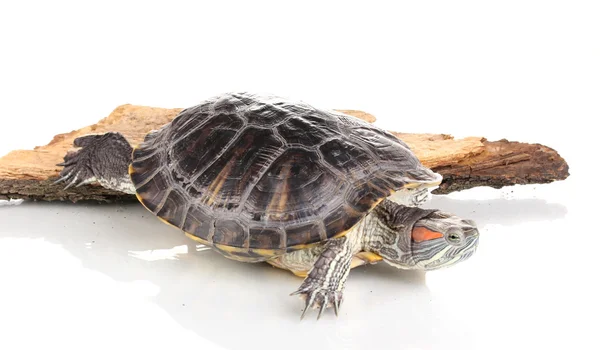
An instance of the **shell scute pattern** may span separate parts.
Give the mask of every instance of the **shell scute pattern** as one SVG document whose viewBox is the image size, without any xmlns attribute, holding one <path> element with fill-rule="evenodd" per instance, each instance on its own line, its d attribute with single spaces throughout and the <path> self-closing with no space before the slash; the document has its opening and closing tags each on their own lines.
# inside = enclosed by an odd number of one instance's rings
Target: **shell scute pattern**
<svg viewBox="0 0 600 350">
<path fill-rule="evenodd" d="M 214 236 L 215 226 L 215 218 L 211 216 L 203 210 L 201 206 L 195 205 L 189 205 L 189 208 L 186 214 L 186 217 L 182 229 L 186 232 L 191 233 L 207 241 L 212 241 L 212 237 Z"/>
<path fill-rule="evenodd" d="M 266 104 L 256 104 L 248 108 L 243 114 L 246 119 L 250 125 L 256 126 L 264 128 L 272 128 L 283 121 L 290 116 L 288 111 L 280 107 L 275 106 Z"/>
<path fill-rule="evenodd" d="M 287 245 L 285 239 L 285 232 L 280 228 L 253 227 L 249 231 L 249 247 L 264 247 L 279 248 L 284 249 Z"/>
<path fill-rule="evenodd" d="M 214 234 L 212 238 L 213 243 L 227 246 L 248 248 L 247 241 L 248 243 L 248 228 L 236 220 L 234 219 L 216 219 Z"/>
<path fill-rule="evenodd" d="M 169 163 L 174 162 L 175 166 L 179 168 L 181 175 L 189 179 L 193 178 L 198 174 L 203 174 L 203 172 L 218 153 L 224 149 L 226 144 L 234 139 L 239 130 L 244 124 L 243 120 L 239 117 L 231 114 L 225 115 L 222 114 L 212 117 L 208 114 L 197 115 L 197 119 L 209 117 L 208 121 L 192 129 L 188 132 L 180 131 L 185 133 L 185 136 L 169 145 Z M 189 128 L 193 127 L 190 122 L 187 126 Z M 180 133 L 174 133 L 175 136 Z"/>
<path fill-rule="evenodd" d="M 291 102 L 281 98 L 238 93 L 222 95 L 208 100 L 197 106 L 183 110 L 170 124 L 151 134 L 134 150 L 131 177 L 138 191 L 138 197 L 147 208 L 171 224 L 230 255 L 240 259 L 260 261 L 271 256 L 326 240 L 348 230 L 384 197 L 403 186 L 402 169 L 421 166 L 401 141 L 360 120 L 334 112 L 319 110 L 304 103 Z"/>
<path fill-rule="evenodd" d="M 177 191 L 171 190 L 167 190 L 168 194 L 164 198 L 164 203 L 159 203 L 160 210 L 155 214 L 162 218 L 176 227 L 180 227 L 183 223 L 185 206 L 179 204 L 185 202 L 185 198 L 183 194 Z"/>
<path fill-rule="evenodd" d="M 266 221 L 279 220 L 291 222 L 304 221 L 307 217 L 318 217 L 318 212 L 313 208 L 313 204 L 324 202 L 326 198 L 333 198 L 339 195 L 338 179 L 334 175 L 329 173 L 320 165 L 317 153 L 299 149 L 290 148 L 283 153 L 275 160 L 252 190 L 243 211 L 262 214 Z"/>
<path fill-rule="evenodd" d="M 368 176 L 370 171 L 374 171 L 377 167 L 377 159 L 364 151 L 355 144 L 347 140 L 339 139 L 333 139 L 321 145 L 319 148 L 325 162 L 329 164 L 333 168 L 344 173 L 344 176 L 360 177 L 364 177 Z"/>
<path fill-rule="evenodd" d="M 271 130 L 248 127 L 243 131 L 239 133 L 239 137 L 223 152 L 222 151 L 206 170 L 197 175 L 191 175 L 195 191 L 201 191 L 208 183 L 208 187 L 199 198 L 201 202 L 216 208 L 238 209 L 239 205 L 242 201 L 242 197 L 247 196 L 246 192 L 259 180 L 259 175 L 267 163 L 271 162 L 279 156 L 283 146 L 282 142 L 275 136 Z"/>
<path fill-rule="evenodd" d="M 352 190 L 348 191 L 346 197 L 346 202 L 357 212 L 361 213 L 369 210 L 383 198 L 389 196 L 390 192 L 383 189 L 370 181 L 365 180 L 356 184 L 355 185 Z"/>
<path fill-rule="evenodd" d="M 285 123 L 278 125 L 277 128 L 278 133 L 286 140 L 289 145 L 297 146 L 312 147 L 321 143 L 333 134 L 335 130 L 333 130 L 323 123 L 312 122 L 305 117 L 292 117 Z"/>
<path fill-rule="evenodd" d="M 308 222 L 306 223 L 286 228 L 285 230 L 286 236 L 286 245 L 291 247 L 294 246 L 305 244 L 308 242 L 316 242 L 324 240 L 327 238 L 324 233 L 326 232 L 325 228 L 323 223 L 315 222 Z"/>
</svg>

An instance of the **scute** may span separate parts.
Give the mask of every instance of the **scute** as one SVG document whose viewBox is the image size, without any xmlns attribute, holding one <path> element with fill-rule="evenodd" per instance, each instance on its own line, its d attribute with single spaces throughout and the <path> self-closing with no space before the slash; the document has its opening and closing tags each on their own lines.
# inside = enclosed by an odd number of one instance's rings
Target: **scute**
<svg viewBox="0 0 600 350">
<path fill-rule="evenodd" d="M 278 247 L 285 246 L 286 242 L 282 242 L 285 236 L 281 228 L 254 227 L 249 229 L 249 249 L 273 249 L 273 247 Z"/>
<path fill-rule="evenodd" d="M 202 172 L 208 164 L 219 156 L 225 145 L 233 139 L 239 130 L 244 124 L 243 120 L 239 117 L 233 114 L 221 114 L 215 116 L 200 126 L 196 123 L 187 123 L 187 128 L 183 128 L 179 132 L 170 145 L 169 156 L 170 160 L 176 162 L 179 171 L 182 176 L 189 179 Z M 202 114 L 200 118 L 210 117 L 210 115 Z"/>
<path fill-rule="evenodd" d="M 362 213 L 368 211 L 376 205 L 383 197 L 386 197 L 391 194 L 384 189 L 369 180 L 366 180 L 362 183 L 357 183 L 346 193 L 346 202 L 357 212 Z"/>
<path fill-rule="evenodd" d="M 296 144 L 309 147 L 317 145 L 327 140 L 329 136 L 335 133 L 337 129 L 333 129 L 322 120 L 309 120 L 308 118 L 299 116 L 297 117 L 293 117 L 276 127 L 278 132 L 290 145 Z"/>
<path fill-rule="evenodd" d="M 284 152 L 271 165 L 266 172 L 253 188 L 245 204 L 244 210 L 261 216 L 260 221 L 275 222 L 302 222 L 307 218 L 320 217 L 329 209 L 313 207 L 315 203 L 326 202 L 326 198 L 333 198 L 339 194 L 341 189 L 350 185 L 342 179 L 337 178 L 320 164 L 318 154 L 313 151 L 292 148 Z"/>
<path fill-rule="evenodd" d="M 261 103 L 257 103 L 250 106 L 243 114 L 246 119 L 250 125 L 264 127 L 274 127 L 281 122 L 290 115 L 285 109 L 274 106 L 275 105 Z"/>
<path fill-rule="evenodd" d="M 333 168 L 345 174 L 343 176 L 363 177 L 367 176 L 369 171 L 377 170 L 377 164 L 378 159 L 366 152 L 362 147 L 351 140 L 339 139 L 332 139 L 322 144 L 318 149 L 323 156 L 323 160 Z"/>
<path fill-rule="evenodd" d="M 164 203 L 159 203 L 161 209 L 155 214 L 173 225 L 177 227 L 181 227 L 183 225 L 185 206 L 180 203 L 184 203 L 185 199 L 182 194 L 176 191 L 165 191 L 166 195 L 162 201 Z"/>
<path fill-rule="evenodd" d="M 285 229 L 286 237 L 286 242 L 287 246 L 291 247 L 300 245 L 305 244 L 308 242 L 317 242 L 324 239 L 323 236 L 325 234 L 326 230 L 322 223 L 314 222 L 308 222 L 293 226 L 289 227 Z"/>
<path fill-rule="evenodd" d="M 212 243 L 218 244 L 226 246 L 237 247 L 244 247 L 245 243 L 248 239 L 247 227 L 233 219 L 219 219 L 215 224 L 215 230 L 214 235 L 212 238 Z"/>
<path fill-rule="evenodd" d="M 185 218 L 183 222 L 183 226 L 179 226 L 183 231 L 191 234 L 207 242 L 212 241 L 214 235 L 216 223 L 215 224 L 216 219 L 205 211 L 203 208 L 197 205 L 193 205 L 187 204 L 189 207 L 185 214 Z M 182 205 L 186 205 L 186 203 L 182 203 Z"/>
<path fill-rule="evenodd" d="M 434 174 L 423 166 L 405 144 L 390 134 L 358 119 L 335 112 L 318 109 L 302 102 L 296 102 L 273 96 L 261 96 L 244 93 L 230 93 L 211 98 L 198 105 L 184 110 L 169 124 L 147 136 L 143 143 L 134 150 L 130 172 L 140 200 L 144 206 L 164 220 L 231 257 L 247 261 L 263 261 L 273 256 L 321 242 L 344 233 L 358 222 L 385 197 L 410 182 L 439 180 Z"/>
<path fill-rule="evenodd" d="M 223 148 L 221 156 L 210 160 L 210 164 L 204 172 L 198 172 L 190 177 L 191 184 L 188 188 L 190 194 L 200 202 L 216 208 L 224 208 L 230 210 L 238 209 L 240 203 L 252 185 L 259 180 L 258 176 L 268 163 L 274 160 L 282 151 L 283 143 L 274 134 L 272 130 L 249 127 L 235 134 L 235 139 L 228 148 Z"/>
</svg>

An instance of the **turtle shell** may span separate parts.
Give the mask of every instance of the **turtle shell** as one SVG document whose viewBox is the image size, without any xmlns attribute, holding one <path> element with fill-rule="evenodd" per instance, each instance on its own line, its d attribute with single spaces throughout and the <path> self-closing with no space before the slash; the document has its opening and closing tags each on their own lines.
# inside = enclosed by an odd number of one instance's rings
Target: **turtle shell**
<svg viewBox="0 0 600 350">
<path fill-rule="evenodd" d="M 262 96 L 245 93 L 229 93 L 212 98 L 194 107 L 182 110 L 172 122 L 147 135 L 142 143 L 134 149 L 130 173 L 139 199 L 145 207 L 164 221 L 184 231 L 191 237 L 213 247 L 229 257 L 245 261 L 261 261 L 283 253 L 303 248 L 344 234 L 384 198 L 407 185 L 439 181 L 439 176 L 423 166 L 405 143 L 391 134 L 357 118 L 274 96 Z"/>
</svg>

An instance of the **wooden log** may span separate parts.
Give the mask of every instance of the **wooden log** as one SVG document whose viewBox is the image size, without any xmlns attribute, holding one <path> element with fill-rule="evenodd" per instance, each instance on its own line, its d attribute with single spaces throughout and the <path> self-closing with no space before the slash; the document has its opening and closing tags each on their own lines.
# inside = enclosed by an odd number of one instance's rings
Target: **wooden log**
<svg viewBox="0 0 600 350">
<path fill-rule="evenodd" d="M 448 193 L 478 186 L 490 186 L 496 188 L 518 184 L 546 183 L 565 179 L 569 176 L 567 163 L 556 151 L 543 145 L 514 142 L 503 140 L 491 142 L 481 137 L 470 137 L 458 140 L 448 135 L 426 134 L 407 134 L 393 133 L 406 142 L 425 165 L 445 176 L 441 186 L 434 193 Z M 157 129 L 174 118 L 182 109 L 169 109 L 129 105 L 122 105 L 117 108 L 107 117 L 95 124 L 84 128 L 55 136 L 47 145 L 36 147 L 32 150 L 15 150 L 0 159 L 0 199 L 26 199 L 52 201 L 57 200 L 69 200 L 74 202 L 82 200 L 110 201 L 119 200 L 135 200 L 134 196 L 111 191 L 94 184 L 63 190 L 63 185 L 52 185 L 61 169 L 57 164 L 61 162 L 67 151 L 73 147 L 72 142 L 75 138 L 86 134 L 113 131 L 121 132 L 133 146 L 141 141 L 149 130 Z M 339 110 L 372 123 L 376 120 L 373 116 L 365 112 L 354 110 Z"/>
</svg>

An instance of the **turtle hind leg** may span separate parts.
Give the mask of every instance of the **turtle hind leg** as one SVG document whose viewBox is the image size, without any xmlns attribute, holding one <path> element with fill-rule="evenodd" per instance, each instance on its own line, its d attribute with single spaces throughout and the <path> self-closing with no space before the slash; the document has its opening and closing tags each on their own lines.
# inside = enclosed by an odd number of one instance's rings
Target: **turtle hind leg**
<svg viewBox="0 0 600 350">
<path fill-rule="evenodd" d="M 63 167 L 58 178 L 53 184 L 66 183 L 65 190 L 73 186 L 78 187 L 85 184 L 96 182 L 105 188 L 129 194 L 135 194 L 135 188 L 129 177 L 128 168 L 131 161 L 132 148 L 128 141 L 119 133 L 111 132 L 103 134 L 85 135 L 74 140 L 74 146 L 81 148 L 66 154 L 62 163 L 56 164 Z"/>
</svg>

